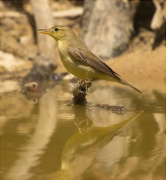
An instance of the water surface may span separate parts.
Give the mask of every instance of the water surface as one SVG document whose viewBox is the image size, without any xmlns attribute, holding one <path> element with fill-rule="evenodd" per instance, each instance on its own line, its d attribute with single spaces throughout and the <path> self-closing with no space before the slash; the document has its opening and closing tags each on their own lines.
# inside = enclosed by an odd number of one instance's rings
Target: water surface
<svg viewBox="0 0 166 180">
<path fill-rule="evenodd" d="M 110 84 L 101 86 L 100 82 L 95 82 L 88 93 L 87 101 L 95 103 L 105 103 L 117 106 L 123 106 L 126 110 L 113 112 L 95 107 L 89 107 L 80 105 L 74 106 L 67 106 L 66 104 L 71 101 L 73 84 L 67 81 L 62 82 L 47 84 L 42 87 L 44 93 L 30 94 L 21 94 L 18 89 L 1 92 L 1 175 L 3 180 L 57 180 L 61 179 L 68 180 L 99 180 L 120 179 L 165 180 L 165 103 L 164 94 L 156 90 L 149 94 L 144 93 L 140 94 L 129 88 L 115 87 Z"/>
</svg>

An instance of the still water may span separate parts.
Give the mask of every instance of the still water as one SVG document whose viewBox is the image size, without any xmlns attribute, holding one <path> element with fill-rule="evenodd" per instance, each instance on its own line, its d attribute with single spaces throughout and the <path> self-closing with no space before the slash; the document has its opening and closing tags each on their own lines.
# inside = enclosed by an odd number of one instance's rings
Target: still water
<svg viewBox="0 0 166 180">
<path fill-rule="evenodd" d="M 99 82 L 95 82 L 88 92 L 87 99 L 88 102 L 107 104 L 117 106 L 123 106 L 125 110 L 111 111 L 95 107 L 76 105 L 78 106 L 68 106 L 67 103 L 71 101 L 74 84 L 65 81 L 56 83 L 42 85 L 42 90 L 38 93 L 28 93 L 24 94 L 19 92 L 17 88 L 13 90 L 1 92 L 1 179 L 6 180 L 109 180 L 113 179 L 118 180 L 122 179 L 133 180 L 137 179 L 146 180 L 165 180 L 165 103 L 164 94 L 154 90 L 150 94 L 146 93 L 140 94 L 129 88 L 111 86 L 111 83 L 102 86 Z"/>
</svg>

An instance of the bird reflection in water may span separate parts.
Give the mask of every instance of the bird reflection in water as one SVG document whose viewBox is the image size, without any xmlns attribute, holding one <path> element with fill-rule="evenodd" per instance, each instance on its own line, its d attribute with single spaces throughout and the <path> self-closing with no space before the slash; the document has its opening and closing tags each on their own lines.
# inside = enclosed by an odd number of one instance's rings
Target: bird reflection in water
<svg viewBox="0 0 166 180">
<path fill-rule="evenodd" d="M 92 127 L 92 122 L 86 115 L 86 107 L 82 108 L 81 106 L 77 106 L 74 111 L 76 112 L 74 120 L 75 123 L 78 128 L 79 132 L 75 133 L 66 143 L 62 153 L 61 164 L 61 169 L 55 173 L 54 179 L 58 180 L 59 179 L 65 179 L 67 178 L 69 180 L 78 179 L 83 176 L 83 175 L 87 170 L 94 162 L 96 157 L 103 149 L 109 143 L 113 140 L 115 136 L 119 135 L 119 134 L 124 127 L 125 129 L 125 125 L 132 121 L 136 120 L 143 112 L 141 111 L 137 113 L 136 113 L 129 118 L 119 123 L 112 126 L 106 127 Z"/>
<path fill-rule="evenodd" d="M 90 130 L 93 123 L 93 121 L 88 118 L 86 114 L 87 108 L 86 106 L 76 105 L 73 107 L 74 113 L 74 123 L 77 127 L 80 133 L 83 134 L 87 133 Z"/>
<path fill-rule="evenodd" d="M 89 109 L 88 110 L 88 106 L 76 105 L 73 106 L 74 116 L 74 123 L 77 127 L 80 133 L 83 134 L 87 133 L 90 130 L 93 123 L 93 122 L 86 114 L 87 111 L 93 111 Z M 110 111 L 115 114 L 122 115 L 125 113 L 124 108 L 125 107 L 117 106 L 110 106 L 106 104 L 93 104 L 87 103 L 92 107 L 96 107 L 101 108 L 105 110 Z"/>
</svg>

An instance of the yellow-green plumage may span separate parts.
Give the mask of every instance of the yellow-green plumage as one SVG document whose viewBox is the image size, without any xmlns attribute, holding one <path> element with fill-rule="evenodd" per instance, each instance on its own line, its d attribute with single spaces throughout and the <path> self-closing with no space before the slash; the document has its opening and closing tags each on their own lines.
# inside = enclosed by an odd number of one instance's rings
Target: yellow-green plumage
<svg viewBox="0 0 166 180">
<path fill-rule="evenodd" d="M 121 77 L 108 66 L 98 57 L 91 52 L 85 45 L 76 35 L 69 27 L 61 26 L 58 27 L 54 27 L 49 29 L 46 29 L 38 30 L 39 33 L 47 34 L 51 36 L 57 41 L 59 53 L 63 64 L 67 70 L 69 72 L 81 79 L 88 80 L 95 80 L 100 79 L 104 80 L 113 81 L 126 85 L 127 85 L 140 92 L 140 91 L 120 78 Z"/>
<path fill-rule="evenodd" d="M 58 45 L 59 53 L 63 64 L 67 70 L 67 71 L 71 73 L 77 77 L 81 79 L 87 80 L 100 79 L 107 78 L 107 77 L 108 76 L 103 73 L 90 66 L 88 66 L 85 64 L 79 61 L 74 57 L 69 54 L 67 50 L 67 48 L 61 48 L 61 42 L 59 42 Z M 67 45 L 67 42 L 62 44 L 64 44 L 64 46 L 63 47 Z M 104 77 L 105 75 L 105 78 Z"/>
</svg>

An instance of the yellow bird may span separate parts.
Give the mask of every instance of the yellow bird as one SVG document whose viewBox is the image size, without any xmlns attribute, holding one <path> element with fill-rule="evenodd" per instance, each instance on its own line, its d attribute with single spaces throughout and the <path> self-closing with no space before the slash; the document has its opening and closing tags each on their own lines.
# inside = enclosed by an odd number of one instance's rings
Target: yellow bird
<svg viewBox="0 0 166 180">
<path fill-rule="evenodd" d="M 55 39 L 58 45 L 58 48 L 61 59 L 63 64 L 67 70 L 69 72 L 75 76 L 81 79 L 90 81 L 95 80 L 104 80 L 117 82 L 121 84 L 130 86 L 131 87 L 137 91 L 141 93 L 139 90 L 125 81 L 115 72 L 104 62 L 97 56 L 90 51 L 83 42 L 83 41 L 79 39 L 76 35 L 71 29 L 71 28 L 63 26 L 57 26 L 59 27 L 55 27 L 48 29 L 39 29 L 37 33 L 41 33 L 49 35 Z"/>
</svg>

